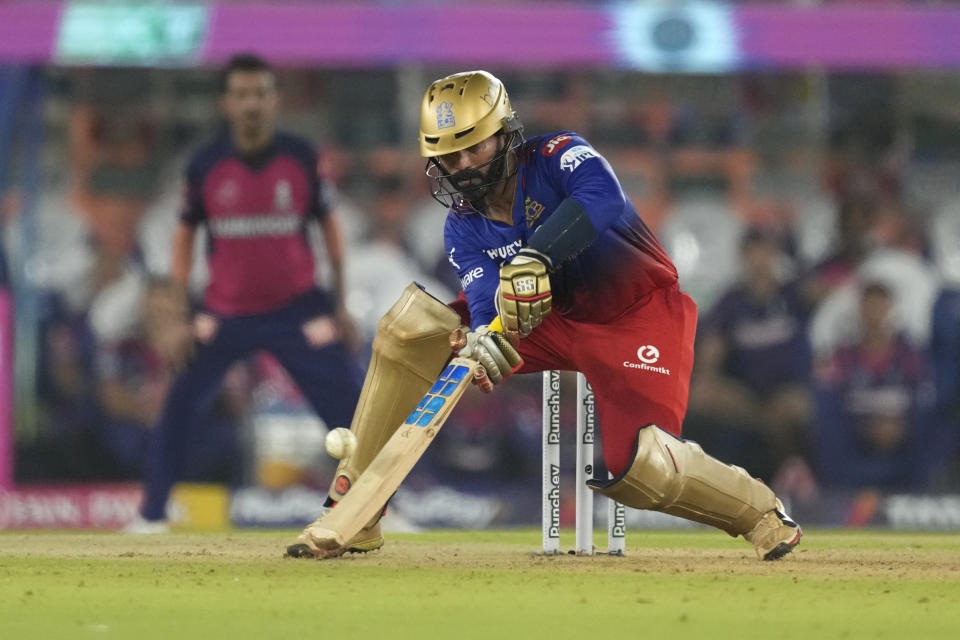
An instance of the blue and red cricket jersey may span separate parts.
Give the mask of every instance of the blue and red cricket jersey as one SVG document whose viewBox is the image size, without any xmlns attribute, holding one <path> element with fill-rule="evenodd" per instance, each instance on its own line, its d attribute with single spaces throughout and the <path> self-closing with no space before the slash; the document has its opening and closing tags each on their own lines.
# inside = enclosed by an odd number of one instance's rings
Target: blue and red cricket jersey
<svg viewBox="0 0 960 640">
<path fill-rule="evenodd" d="M 607 161 L 582 138 L 573 132 L 560 132 L 527 139 L 521 147 L 512 226 L 472 213 L 449 212 L 445 227 L 446 252 L 459 277 L 469 305 L 472 327 L 488 324 L 496 314 L 494 300 L 500 266 L 511 259 L 566 197 L 573 198 L 585 209 L 599 237 L 576 258 L 558 267 L 550 277 L 555 310 L 570 319 L 598 323 L 610 320 L 623 313 L 625 309 L 655 289 L 676 284 L 677 272 L 668 256 L 627 198 Z"/>
<path fill-rule="evenodd" d="M 677 272 L 668 255 L 634 209 L 607 161 L 584 139 L 570 130 L 529 138 L 520 146 L 512 226 L 474 213 L 449 212 L 444 226 L 447 257 L 459 276 L 468 307 L 471 327 L 487 325 L 496 314 L 494 302 L 500 266 L 512 259 L 564 199 L 573 198 L 584 208 L 598 236 L 592 244 L 550 274 L 554 311 L 529 336 L 521 340 L 518 349 L 525 362 L 520 373 L 554 369 L 583 371 L 595 392 L 605 463 L 610 472 L 619 473 L 630 463 L 638 429 L 652 423 L 679 436 L 687 406 L 697 314 L 693 300 L 679 291 Z"/>
</svg>

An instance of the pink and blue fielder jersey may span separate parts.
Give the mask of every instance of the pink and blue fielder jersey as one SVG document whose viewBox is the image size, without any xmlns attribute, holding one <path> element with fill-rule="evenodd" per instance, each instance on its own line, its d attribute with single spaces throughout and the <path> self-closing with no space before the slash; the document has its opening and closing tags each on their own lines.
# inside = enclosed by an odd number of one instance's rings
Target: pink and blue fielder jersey
<svg viewBox="0 0 960 640">
<path fill-rule="evenodd" d="M 489 323 L 496 314 L 494 303 L 500 266 L 511 259 L 565 198 L 573 198 L 584 208 L 598 235 L 597 239 L 579 255 L 556 268 L 551 277 L 554 310 L 572 320 L 597 323 L 612 321 L 656 289 L 677 284 L 677 271 L 668 256 L 624 193 L 608 162 L 579 135 L 567 131 L 528 138 L 520 148 L 512 226 L 475 214 L 449 211 L 445 226 L 445 242 L 448 259 L 458 275 L 469 306 L 471 325 L 475 328 Z"/>
<path fill-rule="evenodd" d="M 239 155 L 229 135 L 223 135 L 196 152 L 187 169 L 186 203 L 180 219 L 189 224 L 206 226 L 209 240 L 207 259 L 210 277 L 205 296 L 205 306 L 213 312 L 230 316 L 255 314 L 274 310 L 315 287 L 314 255 L 307 238 L 306 223 L 311 218 L 322 219 L 329 212 L 329 188 L 317 175 L 318 154 L 309 142 L 296 136 L 278 132 L 268 147 L 252 157 Z"/>
</svg>

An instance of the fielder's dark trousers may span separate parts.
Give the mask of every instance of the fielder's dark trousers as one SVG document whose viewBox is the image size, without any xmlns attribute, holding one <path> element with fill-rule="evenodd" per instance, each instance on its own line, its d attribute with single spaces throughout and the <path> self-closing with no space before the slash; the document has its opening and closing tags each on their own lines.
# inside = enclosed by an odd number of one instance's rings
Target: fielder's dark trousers
<svg viewBox="0 0 960 640">
<path fill-rule="evenodd" d="M 316 316 L 330 314 L 331 304 L 327 294 L 316 291 L 297 298 L 280 309 L 262 314 L 221 318 L 217 333 L 208 344 L 197 344 L 194 358 L 172 384 L 159 422 L 153 430 L 147 462 L 141 515 L 148 520 L 159 520 L 165 518 L 165 506 L 172 486 L 180 479 L 189 430 L 202 427 L 204 415 L 210 409 L 230 365 L 262 349 L 272 354 L 285 369 L 313 408 L 329 427 L 349 427 L 362 385 L 362 370 L 339 340 L 317 347 L 308 342 L 302 330 L 304 323 Z"/>
</svg>

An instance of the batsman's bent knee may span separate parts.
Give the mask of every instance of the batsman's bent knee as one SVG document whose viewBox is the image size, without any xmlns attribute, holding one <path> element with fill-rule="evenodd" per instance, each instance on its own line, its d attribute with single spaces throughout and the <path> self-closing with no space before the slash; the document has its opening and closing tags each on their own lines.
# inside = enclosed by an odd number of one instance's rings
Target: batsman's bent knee
<svg viewBox="0 0 960 640">
<path fill-rule="evenodd" d="M 717 527 L 734 536 L 749 533 L 765 515 L 776 508 L 777 498 L 766 485 L 751 476 L 742 468 L 725 464 L 706 454 L 698 444 L 672 436 L 655 425 L 649 425 L 638 430 L 633 462 L 617 477 L 608 481 L 591 480 L 587 483 L 590 488 L 628 506 L 659 511 Z"/>
</svg>

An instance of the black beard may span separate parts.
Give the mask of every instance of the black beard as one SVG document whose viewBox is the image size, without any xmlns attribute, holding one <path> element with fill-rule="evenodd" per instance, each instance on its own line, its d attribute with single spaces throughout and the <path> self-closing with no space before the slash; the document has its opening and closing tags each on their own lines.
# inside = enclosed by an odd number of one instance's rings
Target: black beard
<svg viewBox="0 0 960 640">
<path fill-rule="evenodd" d="M 449 180 L 454 189 L 466 200 L 475 206 L 480 205 L 485 199 L 490 189 L 489 181 L 486 173 L 477 169 L 465 169 L 449 176 Z"/>
<path fill-rule="evenodd" d="M 490 163 L 485 172 L 478 169 L 464 169 L 449 176 L 450 183 L 459 194 L 476 209 L 481 211 L 486 205 L 486 200 L 494 186 L 502 183 L 506 160 L 506 153 L 501 151 Z"/>
</svg>

